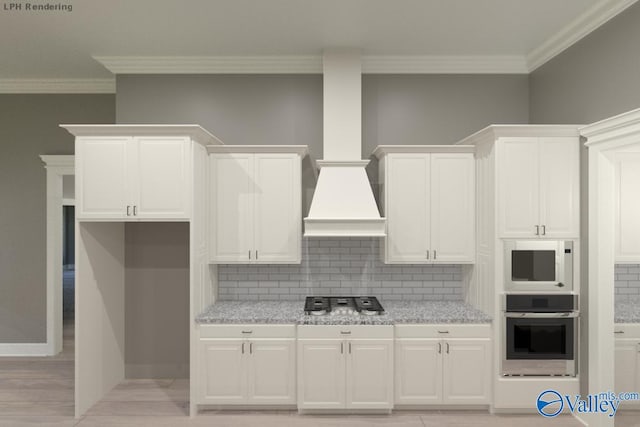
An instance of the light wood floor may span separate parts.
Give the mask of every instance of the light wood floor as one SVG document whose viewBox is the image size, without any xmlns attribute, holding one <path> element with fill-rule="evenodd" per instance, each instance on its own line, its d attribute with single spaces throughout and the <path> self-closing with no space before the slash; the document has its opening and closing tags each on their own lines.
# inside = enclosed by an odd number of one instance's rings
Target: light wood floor
<svg viewBox="0 0 640 427">
<path fill-rule="evenodd" d="M 118 386 L 79 420 L 73 419 L 73 350 L 74 340 L 72 323 L 66 323 L 64 330 L 64 350 L 59 356 L 48 358 L 0 358 L 0 427 L 44 426 L 67 427 L 117 426 L 168 427 L 208 426 L 223 427 L 340 427 L 344 426 L 357 427 L 514 427 L 580 427 L 580 423 L 569 417 L 543 419 L 538 415 L 491 415 L 484 411 L 433 411 L 397 412 L 390 416 L 300 416 L 296 412 L 280 411 L 267 413 L 246 411 L 204 412 L 193 418 L 186 417 L 188 405 L 188 381 L 179 379 L 173 380 L 128 380 Z M 640 412 L 623 414 L 616 417 L 616 427 L 640 427 Z"/>
</svg>

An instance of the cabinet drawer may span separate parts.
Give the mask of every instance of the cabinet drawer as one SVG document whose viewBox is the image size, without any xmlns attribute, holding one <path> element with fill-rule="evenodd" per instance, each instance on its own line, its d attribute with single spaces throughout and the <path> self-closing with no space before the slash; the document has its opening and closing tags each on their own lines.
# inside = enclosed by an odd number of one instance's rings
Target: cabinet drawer
<svg viewBox="0 0 640 427">
<path fill-rule="evenodd" d="M 393 339 L 394 335 L 393 325 L 302 325 L 298 327 L 298 338 L 345 339 L 355 339 L 360 338 L 373 339 L 377 338 L 384 339 Z"/>
<path fill-rule="evenodd" d="M 476 324 L 471 325 L 451 324 L 413 324 L 409 325 L 395 325 L 395 337 L 398 338 L 491 338 L 491 325 L 487 324 L 478 325 Z"/>
<path fill-rule="evenodd" d="M 200 338 L 295 338 L 295 325 L 270 325 L 262 324 L 258 325 L 254 324 L 235 324 L 231 325 L 200 325 Z"/>
<path fill-rule="evenodd" d="M 614 333 L 616 338 L 640 339 L 640 324 L 629 323 L 627 324 L 614 324 Z"/>
</svg>

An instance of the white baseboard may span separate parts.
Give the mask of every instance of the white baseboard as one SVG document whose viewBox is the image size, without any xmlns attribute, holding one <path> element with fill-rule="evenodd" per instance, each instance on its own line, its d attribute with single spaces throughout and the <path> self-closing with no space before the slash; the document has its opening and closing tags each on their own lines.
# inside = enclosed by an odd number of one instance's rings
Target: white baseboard
<svg viewBox="0 0 640 427">
<path fill-rule="evenodd" d="M 0 357 L 19 357 L 50 356 L 54 355 L 52 346 L 47 343 L 0 343 Z"/>
</svg>

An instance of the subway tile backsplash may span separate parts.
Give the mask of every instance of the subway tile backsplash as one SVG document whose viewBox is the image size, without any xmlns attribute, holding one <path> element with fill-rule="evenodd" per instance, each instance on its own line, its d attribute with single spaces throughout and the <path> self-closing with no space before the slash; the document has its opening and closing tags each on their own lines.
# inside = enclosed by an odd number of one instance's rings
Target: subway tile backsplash
<svg viewBox="0 0 640 427">
<path fill-rule="evenodd" d="M 218 265 L 219 300 L 301 300 L 310 295 L 374 295 L 383 300 L 463 300 L 463 267 L 458 265 L 386 265 L 379 259 L 379 238 L 303 238 L 302 243 L 302 261 L 300 265 Z"/>
<path fill-rule="evenodd" d="M 634 296 L 640 295 L 640 264 L 617 264 L 615 267 L 615 296 L 619 299 L 624 299 L 629 296 L 636 295 Z"/>
</svg>

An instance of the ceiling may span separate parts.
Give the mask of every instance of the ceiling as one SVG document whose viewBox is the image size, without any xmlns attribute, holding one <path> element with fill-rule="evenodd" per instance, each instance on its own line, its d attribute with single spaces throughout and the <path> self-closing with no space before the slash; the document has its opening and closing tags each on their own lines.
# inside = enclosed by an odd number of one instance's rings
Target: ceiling
<svg viewBox="0 0 640 427">
<path fill-rule="evenodd" d="M 72 11 L 25 11 L 26 0 L 12 0 L 24 6 L 22 11 L 7 10 L 8 1 L 0 12 L 0 91 L 24 91 L 53 82 L 75 84 L 77 88 L 103 85 L 104 92 L 113 88 L 113 72 L 154 73 L 185 72 L 320 72 L 322 49 L 340 47 L 359 48 L 364 56 L 364 72 L 530 72 L 632 4 L 635 0 L 268 0 L 63 0 L 49 3 L 71 5 Z"/>
</svg>

